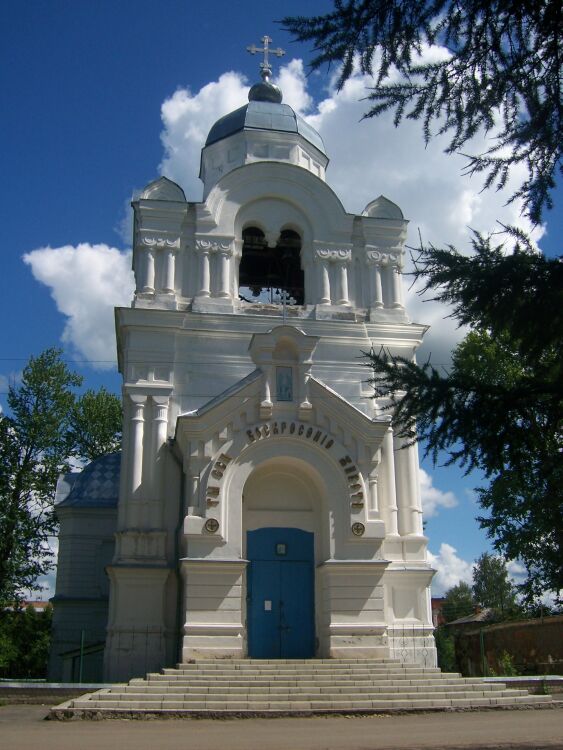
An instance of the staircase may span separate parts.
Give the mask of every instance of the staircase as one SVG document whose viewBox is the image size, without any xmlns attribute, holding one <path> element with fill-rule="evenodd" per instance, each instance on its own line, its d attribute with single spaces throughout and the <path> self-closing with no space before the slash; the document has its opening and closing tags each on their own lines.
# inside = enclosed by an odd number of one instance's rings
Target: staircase
<svg viewBox="0 0 563 750">
<path fill-rule="evenodd" d="M 301 715 L 339 713 L 374 713 L 417 710 L 472 709 L 541 705 L 551 703 L 551 696 L 529 694 L 525 689 L 509 689 L 504 683 L 486 683 L 479 678 L 463 678 L 454 673 L 443 673 L 437 668 L 431 668 L 389 660 L 248 660 L 197 661 L 147 675 L 146 679 L 136 679 L 74 699 L 51 709 L 51 718 L 65 719 L 74 716 L 140 717 L 148 713 L 163 716 L 203 717 Z"/>
</svg>

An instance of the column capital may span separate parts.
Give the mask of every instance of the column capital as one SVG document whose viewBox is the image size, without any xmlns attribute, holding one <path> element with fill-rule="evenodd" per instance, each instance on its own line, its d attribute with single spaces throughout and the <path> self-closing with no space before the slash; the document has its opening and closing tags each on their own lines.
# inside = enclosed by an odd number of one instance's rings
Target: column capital
<svg viewBox="0 0 563 750">
<path fill-rule="evenodd" d="M 403 253 L 401 248 L 387 248 L 383 249 L 368 245 L 366 248 L 366 261 L 368 265 L 392 266 L 399 268 L 403 268 Z"/>
<path fill-rule="evenodd" d="M 352 252 L 351 247 L 323 247 L 319 246 L 314 248 L 314 256 L 315 260 L 328 262 L 345 264 L 351 261 Z"/>
<path fill-rule="evenodd" d="M 152 248 L 161 249 L 176 250 L 180 249 L 181 243 L 180 237 L 170 237 L 154 235 L 143 235 L 141 238 L 141 246 Z"/>
<path fill-rule="evenodd" d="M 130 392 L 129 397 L 130 401 L 136 406 L 144 406 L 147 400 L 147 396 L 146 395 L 138 394 L 131 394 Z"/>
<path fill-rule="evenodd" d="M 223 254 L 232 255 L 233 253 L 233 238 L 229 237 L 198 237 L 195 242 L 195 248 L 196 252 L 205 253 L 214 253 L 219 252 Z"/>
</svg>

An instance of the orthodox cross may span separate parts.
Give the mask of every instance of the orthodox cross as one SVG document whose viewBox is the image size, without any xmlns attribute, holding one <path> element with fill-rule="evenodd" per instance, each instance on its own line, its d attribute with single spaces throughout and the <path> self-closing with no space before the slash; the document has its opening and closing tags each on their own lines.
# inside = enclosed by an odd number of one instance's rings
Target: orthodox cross
<svg viewBox="0 0 563 750">
<path fill-rule="evenodd" d="M 253 44 L 247 47 L 247 51 L 253 54 L 260 53 L 264 53 L 264 60 L 260 63 L 261 75 L 264 81 L 268 81 L 272 71 L 272 67 L 269 61 L 268 55 L 271 54 L 280 57 L 284 55 L 285 51 L 279 47 L 276 49 L 270 49 L 269 44 L 273 41 L 269 36 L 265 35 L 261 39 L 264 46 L 262 48 L 258 48 Z"/>
<path fill-rule="evenodd" d="M 297 301 L 285 290 L 280 291 L 280 300 L 282 303 L 283 319 L 283 323 L 285 326 L 287 315 L 287 305 L 293 306 Z"/>
</svg>

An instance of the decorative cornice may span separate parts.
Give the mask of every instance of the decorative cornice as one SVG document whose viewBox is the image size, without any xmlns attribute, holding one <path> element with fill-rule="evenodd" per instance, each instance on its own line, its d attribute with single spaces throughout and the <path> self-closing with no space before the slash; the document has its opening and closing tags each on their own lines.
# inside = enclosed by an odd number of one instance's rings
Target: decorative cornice
<svg viewBox="0 0 563 750">
<path fill-rule="evenodd" d="M 147 235 L 141 237 L 141 244 L 153 248 L 179 249 L 181 242 L 180 237 L 173 239 L 169 239 L 165 237 L 153 236 L 145 236 Z"/>
<path fill-rule="evenodd" d="M 216 237 L 211 239 L 196 239 L 195 244 L 195 250 L 198 252 L 204 252 L 213 253 L 217 252 L 231 255 L 233 252 L 233 240 L 229 238 L 222 238 Z"/>
<path fill-rule="evenodd" d="M 403 256 L 400 248 L 391 248 L 387 250 L 373 249 L 368 249 L 366 253 L 366 260 L 369 265 L 396 266 L 402 269 L 403 263 Z"/>
<path fill-rule="evenodd" d="M 314 249 L 315 259 L 331 262 L 349 262 L 351 259 L 351 248 L 329 248 L 318 247 Z"/>
</svg>

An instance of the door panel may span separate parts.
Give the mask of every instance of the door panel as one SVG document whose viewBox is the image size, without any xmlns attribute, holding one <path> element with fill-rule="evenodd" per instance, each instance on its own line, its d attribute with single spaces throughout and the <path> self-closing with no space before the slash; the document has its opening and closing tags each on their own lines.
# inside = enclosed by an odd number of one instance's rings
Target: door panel
<svg viewBox="0 0 563 750">
<path fill-rule="evenodd" d="M 311 658 L 314 654 L 314 629 L 312 626 L 313 604 L 312 567 L 310 563 L 302 562 L 287 561 L 280 564 L 280 658 Z"/>
<path fill-rule="evenodd" d="M 279 626 L 280 616 L 280 587 L 279 562 L 273 561 L 260 561 L 251 563 L 251 586 L 248 621 L 249 631 L 252 636 L 252 651 L 251 656 L 255 658 L 275 658 L 280 656 L 280 630 Z"/>
<path fill-rule="evenodd" d="M 286 529 L 272 528 L 248 532 L 247 555 L 249 559 L 247 612 L 249 655 L 255 658 L 309 658 L 314 656 L 314 534 L 296 529 Z"/>
</svg>

